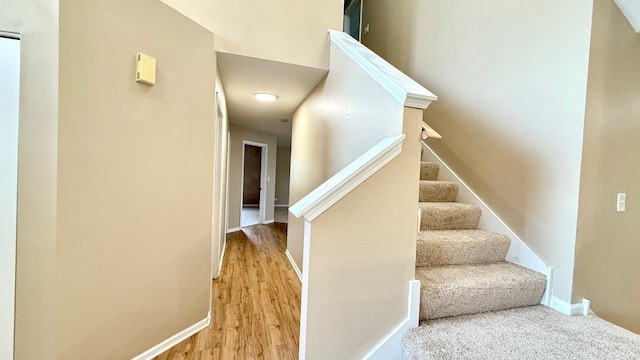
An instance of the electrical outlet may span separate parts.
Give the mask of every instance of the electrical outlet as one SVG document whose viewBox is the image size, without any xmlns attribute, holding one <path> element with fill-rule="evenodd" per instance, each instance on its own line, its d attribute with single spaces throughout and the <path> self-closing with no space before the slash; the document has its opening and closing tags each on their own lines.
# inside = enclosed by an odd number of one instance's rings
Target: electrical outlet
<svg viewBox="0 0 640 360">
<path fill-rule="evenodd" d="M 626 208 L 626 193 L 618 193 L 617 196 L 617 212 L 625 212 Z"/>
</svg>

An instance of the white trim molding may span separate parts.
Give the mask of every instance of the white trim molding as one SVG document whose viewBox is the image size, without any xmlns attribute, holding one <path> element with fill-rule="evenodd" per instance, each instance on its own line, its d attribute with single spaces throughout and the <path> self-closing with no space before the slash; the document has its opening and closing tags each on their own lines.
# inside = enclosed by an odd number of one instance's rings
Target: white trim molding
<svg viewBox="0 0 640 360">
<path fill-rule="evenodd" d="M 631 25 L 636 33 L 640 33 L 640 1 L 636 0 L 615 0 L 615 2 Z"/>
<path fill-rule="evenodd" d="M 227 234 L 230 233 L 236 232 L 241 230 L 241 228 L 239 227 L 235 227 L 233 228 L 227 229 Z"/>
<path fill-rule="evenodd" d="M 306 360 L 307 323 L 308 311 L 309 285 L 309 266 L 311 234 L 312 225 L 310 221 L 305 220 L 304 226 L 303 245 L 303 258 L 302 265 L 303 263 L 302 279 L 301 300 L 300 323 L 299 346 L 299 351 L 298 360 Z"/>
<path fill-rule="evenodd" d="M 284 252 L 287 257 L 292 266 L 292 267 L 300 280 L 302 283 L 302 274 L 294 260 L 288 249 Z"/>
<path fill-rule="evenodd" d="M 225 238 L 223 244 L 222 253 L 220 254 L 219 265 L 217 270 L 217 274 L 214 274 L 213 279 L 216 279 L 220 277 L 224 259 L 224 257 L 226 250 L 226 240 Z"/>
<path fill-rule="evenodd" d="M 311 222 L 359 185 L 400 154 L 402 150 L 402 145 L 405 134 L 386 138 L 377 144 L 299 201 L 289 208 L 289 212 L 298 217 L 304 217 L 307 221 Z"/>
<path fill-rule="evenodd" d="M 541 304 L 547 306 L 547 307 L 551 307 L 551 300 L 553 296 L 553 286 L 555 279 L 555 271 L 554 267 L 548 267 L 546 275 L 547 276 L 547 280 L 545 292 L 541 301 Z"/>
<path fill-rule="evenodd" d="M 365 355 L 363 359 L 368 360 L 402 360 L 403 356 L 402 343 L 403 337 L 407 330 L 418 327 L 419 323 L 420 289 L 420 281 L 412 279 L 409 283 L 408 300 L 407 315 L 395 328 L 384 337 Z"/>
<path fill-rule="evenodd" d="M 271 224 L 275 222 L 275 220 L 273 219 L 269 219 L 271 220 L 266 220 L 262 223 L 266 225 L 267 224 Z"/>
<path fill-rule="evenodd" d="M 574 316 L 583 315 L 585 311 L 584 308 L 584 302 L 572 304 L 553 296 L 549 307 L 565 315 L 570 316 Z"/>
<path fill-rule="evenodd" d="M 0 37 L 2 37 L 19 40 L 21 39 L 21 34 L 16 32 L 6 31 L 0 30 Z"/>
<path fill-rule="evenodd" d="M 149 360 L 153 359 L 186 339 L 210 325 L 211 317 L 211 312 L 209 312 L 206 318 L 200 321 L 177 333 L 146 351 L 132 358 L 132 360 Z"/>
<path fill-rule="evenodd" d="M 407 107 L 426 109 L 433 101 L 437 100 L 437 96 L 390 64 L 372 51 L 342 31 L 328 30 L 329 32 L 331 41 L 343 51 L 397 100 L 402 104 Z"/>
</svg>

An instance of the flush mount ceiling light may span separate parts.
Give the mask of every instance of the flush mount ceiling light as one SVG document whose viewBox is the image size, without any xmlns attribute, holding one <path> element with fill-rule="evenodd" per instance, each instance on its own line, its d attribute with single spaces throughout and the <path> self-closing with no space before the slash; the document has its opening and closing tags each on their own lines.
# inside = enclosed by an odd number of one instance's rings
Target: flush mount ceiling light
<svg viewBox="0 0 640 360">
<path fill-rule="evenodd" d="M 278 98 L 279 97 L 275 95 L 270 93 L 255 93 L 254 96 L 258 101 L 265 102 L 273 102 L 277 100 Z"/>
</svg>

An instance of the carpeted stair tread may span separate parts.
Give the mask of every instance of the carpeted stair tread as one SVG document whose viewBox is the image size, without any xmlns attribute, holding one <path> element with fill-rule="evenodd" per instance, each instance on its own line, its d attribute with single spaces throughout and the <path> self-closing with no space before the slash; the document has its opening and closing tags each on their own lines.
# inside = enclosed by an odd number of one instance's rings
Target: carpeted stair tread
<svg viewBox="0 0 640 360">
<path fill-rule="evenodd" d="M 418 235 L 417 243 L 416 266 L 435 266 L 469 264 L 490 263 L 504 261 L 511 242 L 508 236 L 487 231 L 471 229 L 472 230 L 435 230 L 421 231 Z"/>
<path fill-rule="evenodd" d="M 458 191 L 458 184 L 454 182 L 444 181 L 420 180 L 419 201 L 422 202 L 455 202 Z"/>
<path fill-rule="evenodd" d="M 421 295 L 420 318 L 422 320 L 471 314 L 539 304 L 542 298 L 546 285 L 546 279 L 544 275 L 517 265 L 505 262 L 487 264 L 442 266 L 438 267 L 416 267 L 416 277 L 421 283 Z"/>
<path fill-rule="evenodd" d="M 418 204 L 421 211 L 421 230 L 443 230 L 466 229 L 474 229 L 478 226 L 482 212 L 480 208 L 470 204 L 446 202 L 422 202 Z"/>
<path fill-rule="evenodd" d="M 430 162 L 421 162 L 420 179 L 423 180 L 431 180 L 433 181 L 437 179 L 437 177 L 439 170 L 439 165 L 438 163 Z"/>
<path fill-rule="evenodd" d="M 403 360 L 442 360 L 457 359 L 461 360 L 482 359 L 546 359 L 559 360 L 582 359 L 640 359 L 640 336 L 593 316 L 567 316 L 542 305 L 441 319 L 421 323 L 419 327 L 406 331 L 403 342 Z"/>
</svg>

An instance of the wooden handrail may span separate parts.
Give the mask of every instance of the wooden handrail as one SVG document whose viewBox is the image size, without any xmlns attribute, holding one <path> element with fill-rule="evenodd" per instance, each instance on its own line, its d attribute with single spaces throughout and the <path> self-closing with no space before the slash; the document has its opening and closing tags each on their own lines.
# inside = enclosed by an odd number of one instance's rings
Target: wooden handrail
<svg viewBox="0 0 640 360">
<path fill-rule="evenodd" d="M 442 136 L 427 124 L 423 121 L 422 124 L 422 139 L 424 140 L 428 138 L 431 139 L 442 139 Z"/>
</svg>

